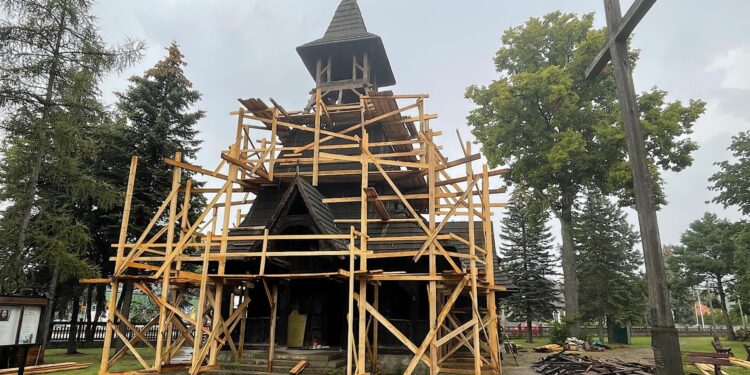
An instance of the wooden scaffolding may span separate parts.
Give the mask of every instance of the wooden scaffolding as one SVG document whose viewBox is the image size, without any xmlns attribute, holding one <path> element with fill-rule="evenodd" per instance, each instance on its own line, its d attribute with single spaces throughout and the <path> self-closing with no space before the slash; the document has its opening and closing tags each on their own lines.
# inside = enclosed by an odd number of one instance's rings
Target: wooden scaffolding
<svg viewBox="0 0 750 375">
<path fill-rule="evenodd" d="M 146 228 L 134 242 L 126 242 L 133 190 L 137 180 L 137 158 L 132 158 L 119 240 L 114 258 L 114 275 L 108 279 L 86 280 L 112 285 L 100 374 L 116 373 L 112 367 L 129 351 L 143 368 L 129 373 L 162 372 L 184 365 L 192 375 L 218 366 L 218 352 L 228 347 L 237 359 L 243 355 L 247 312 L 253 306 L 248 295 L 249 288 L 263 288 L 271 310 L 267 370 L 273 369 L 278 279 L 332 278 L 348 284 L 347 341 L 346 374 L 377 373 L 379 325 L 394 335 L 413 355 L 404 373 L 410 375 L 422 361 L 432 373 L 501 373 L 496 293 L 505 289 L 495 283 L 495 258 L 491 223 L 492 209 L 505 206 L 491 201 L 491 195 L 505 192 L 504 187 L 490 189 L 491 177 L 509 172 L 505 169 L 489 170 L 486 164 L 475 170 L 472 163 L 480 159 L 469 142 L 460 145 L 465 156 L 449 162 L 434 141 L 442 132 L 432 130 L 429 122 L 438 116 L 424 112 L 425 95 L 393 95 L 389 93 L 359 95 L 359 103 L 324 105 L 325 92 L 313 91 L 313 105 L 310 111 L 287 111 L 272 100 L 270 108 L 258 99 L 241 100 L 243 106 L 231 114 L 236 117 L 236 136 L 230 147 L 222 152 L 219 164 L 213 171 L 182 161 L 179 153 L 165 162 L 174 167 L 171 190 Z M 323 199 L 327 205 L 357 202 L 360 206 L 360 219 L 344 221 L 351 224 L 348 234 L 271 234 L 268 228 L 258 227 L 259 235 L 234 235 L 229 231 L 242 223 L 243 209 L 253 204 L 252 194 L 265 187 L 286 184 L 299 175 L 313 184 L 360 181 L 360 195 Z M 383 283 L 415 281 L 425 284 L 429 307 L 429 330 L 421 341 L 412 341 L 379 311 L 379 288 Z M 139 330 L 117 308 L 118 291 L 123 284 L 131 284 L 158 306 L 160 313 Z M 289 257 L 329 257 L 348 258 L 348 269 L 316 273 L 274 273 L 266 265 L 272 259 Z M 275 252 L 268 244 L 300 240 L 336 240 L 346 245 L 340 250 L 305 251 L 290 249 Z M 368 224 L 381 221 L 416 223 L 421 230 L 418 236 L 378 236 L 368 232 Z M 417 131 L 404 133 L 400 139 L 371 143 L 368 127 L 408 123 Z M 369 264 L 384 258 L 400 259 L 401 264 L 425 262 L 428 272 L 373 269 Z M 284 147 L 278 137 L 293 130 L 312 134 L 313 141 L 302 146 Z M 368 249 L 368 244 L 387 242 L 395 246 L 408 241 L 422 243 L 418 250 L 379 252 Z M 222 182 L 220 188 L 193 188 L 191 180 L 180 177 L 185 170 Z M 258 267 L 241 274 L 225 273 L 227 262 L 259 258 Z M 195 221 L 189 221 L 190 200 L 193 194 L 206 194 L 208 203 Z M 382 203 L 397 200 L 410 216 L 392 219 Z M 251 240 L 261 244 L 259 251 L 228 251 L 232 243 Z M 416 193 L 404 191 L 399 182 L 412 178 L 423 180 L 424 189 Z M 460 235 L 446 230 L 447 223 L 457 220 L 466 221 L 468 235 Z M 449 251 L 440 242 L 448 240 L 457 241 L 468 247 L 468 252 Z M 319 168 L 326 163 L 346 163 L 360 168 L 329 171 Z M 179 364 L 174 357 L 182 347 L 193 348 L 190 360 Z M 198 301 L 194 312 L 186 313 L 181 304 L 190 296 Z M 115 336 L 124 341 L 122 351 L 110 352 Z M 399 104 L 386 109 L 376 109 L 377 99 Z M 140 351 L 147 347 L 155 352 L 154 361 L 147 361 Z M 157 326 L 156 341 L 148 339 L 144 332 Z M 388 188 L 388 194 L 376 191 L 374 182 Z M 464 301 L 461 316 L 457 316 L 458 301 Z M 355 125 L 335 127 L 345 119 Z M 378 212 L 378 218 L 367 217 L 370 211 Z M 438 263 L 449 265 L 447 270 L 438 268 Z"/>
</svg>

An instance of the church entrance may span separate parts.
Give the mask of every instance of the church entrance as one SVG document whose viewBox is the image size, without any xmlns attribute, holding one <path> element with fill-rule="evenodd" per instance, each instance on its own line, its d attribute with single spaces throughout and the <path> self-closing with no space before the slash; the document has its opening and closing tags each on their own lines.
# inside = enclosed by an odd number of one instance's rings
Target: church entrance
<svg viewBox="0 0 750 375">
<path fill-rule="evenodd" d="M 301 279 L 291 279 L 281 293 L 279 302 L 283 315 L 278 316 L 283 320 L 286 327 L 287 335 L 286 339 L 288 347 L 300 347 L 309 348 L 314 344 L 324 347 L 340 347 L 346 343 L 344 336 L 346 332 L 346 308 L 347 285 L 337 280 L 320 278 L 305 278 Z M 331 257 L 289 257 L 289 273 L 306 273 L 329 272 L 334 271 L 343 266 L 340 259 Z M 293 241 L 280 241 L 276 246 L 278 251 L 308 251 L 313 252 L 322 248 L 319 240 L 295 240 Z M 308 225 L 292 225 L 282 231 L 281 234 L 310 234 L 314 233 Z"/>
</svg>

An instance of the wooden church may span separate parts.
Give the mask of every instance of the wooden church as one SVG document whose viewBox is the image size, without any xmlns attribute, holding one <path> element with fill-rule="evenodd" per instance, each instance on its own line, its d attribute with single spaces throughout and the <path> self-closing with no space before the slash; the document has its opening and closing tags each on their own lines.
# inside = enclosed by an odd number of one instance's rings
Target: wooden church
<svg viewBox="0 0 750 375">
<path fill-rule="evenodd" d="M 165 161 L 174 167 L 174 185 L 153 222 L 168 214 L 168 223 L 160 233 L 135 233 L 136 243 L 117 243 L 116 274 L 109 280 L 115 297 L 120 284 L 132 283 L 155 302 L 162 313 L 153 320 L 158 333 L 153 346 L 157 354 L 152 364 L 144 360 L 143 369 L 161 371 L 177 365 L 177 353 L 186 347 L 192 350 L 187 366 L 191 374 L 209 371 L 220 365 L 221 349 L 241 360 L 247 351 L 261 349 L 269 372 L 280 370 L 274 366 L 275 352 L 291 349 L 346 351 L 346 374 L 376 373 L 383 352 L 409 355 L 404 373 L 410 374 L 419 366 L 426 366 L 431 374 L 501 373 L 497 300 L 515 289 L 510 281 L 498 272 L 491 217 L 504 206 L 491 197 L 505 192 L 496 176 L 509 172 L 505 169 L 490 170 L 486 165 L 476 166 L 480 158 L 469 142 L 450 145 L 462 150 L 464 156 L 450 161 L 435 141 L 442 135 L 429 125 L 438 115 L 426 112 L 427 94 L 396 94 L 383 88 L 395 85 L 395 78 L 381 37 L 367 31 L 356 0 L 341 1 L 323 37 L 296 48 L 315 83 L 308 102 L 301 110 L 288 110 L 274 100 L 244 99 L 236 112 L 236 136 L 214 170 L 182 162 L 179 156 Z M 221 182 L 223 187 L 194 189 L 179 174 L 188 170 Z M 185 214 L 191 194 L 205 194 L 209 203 L 197 221 L 191 222 Z M 110 301 L 107 349 L 119 329 L 115 322 L 127 320 Z M 102 373 L 108 373 L 120 354 L 102 356 Z M 177 306 L 192 295 L 197 301 L 189 314 Z M 128 188 L 138 182 L 135 159 Z M 126 234 L 129 206 L 127 200 L 122 230 Z M 149 340 L 133 332 L 133 343 Z M 125 350 L 138 352 L 135 344 Z"/>
</svg>

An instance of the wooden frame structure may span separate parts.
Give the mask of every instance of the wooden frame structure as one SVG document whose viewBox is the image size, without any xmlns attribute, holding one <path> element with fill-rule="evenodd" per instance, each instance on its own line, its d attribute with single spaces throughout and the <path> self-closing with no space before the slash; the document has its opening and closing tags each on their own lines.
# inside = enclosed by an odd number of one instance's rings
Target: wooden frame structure
<svg viewBox="0 0 750 375">
<path fill-rule="evenodd" d="M 319 88 L 314 99 L 314 112 L 287 111 L 272 100 L 273 106 L 247 104 L 231 114 L 237 118 L 235 139 L 215 169 L 210 170 L 182 161 L 180 155 L 164 161 L 174 167 L 172 188 L 144 232 L 134 236 L 136 242 L 126 242 L 133 187 L 137 182 L 137 157 L 132 160 L 117 251 L 114 257 L 115 272 L 112 278 L 86 281 L 111 283 L 112 294 L 108 305 L 107 328 L 99 374 L 106 374 L 127 351 L 144 367 L 139 371 L 161 372 L 182 364 L 193 375 L 217 366 L 218 351 L 228 347 L 238 359 L 243 355 L 247 310 L 253 308 L 247 290 L 255 286 L 264 290 L 272 310 L 267 370 L 273 370 L 275 324 L 278 298 L 276 282 L 281 279 L 318 278 L 336 279 L 348 285 L 347 338 L 347 374 L 363 374 L 377 370 L 379 325 L 395 336 L 413 355 L 404 373 L 411 374 L 422 361 L 432 373 L 501 374 L 496 293 L 505 289 L 495 284 L 491 210 L 505 205 L 491 202 L 491 195 L 505 192 L 504 188 L 490 189 L 491 177 L 509 172 L 505 169 L 491 170 L 485 164 L 476 172 L 472 164 L 481 157 L 472 153 L 470 142 L 461 145 L 465 156 L 449 162 L 434 141 L 441 133 L 430 128 L 430 121 L 438 116 L 424 112 L 425 95 L 394 95 L 373 93 L 360 96 L 359 103 L 324 105 Z M 242 209 L 254 203 L 250 195 L 264 187 L 285 184 L 298 175 L 310 180 L 313 186 L 340 181 L 361 181 L 361 195 L 323 199 L 324 204 L 360 203 L 360 219 L 336 221 L 351 223 L 349 234 L 269 234 L 269 228 L 252 228 L 263 232 L 259 235 L 231 235 L 230 229 L 242 223 Z M 425 284 L 429 309 L 429 331 L 421 341 L 412 341 L 379 311 L 379 290 L 382 283 L 415 281 Z M 120 285 L 131 283 L 159 307 L 159 313 L 140 331 L 117 309 L 116 301 Z M 332 272 L 275 274 L 266 265 L 272 259 L 289 257 L 334 257 L 348 259 L 348 268 Z M 341 241 L 347 250 L 275 251 L 268 244 L 303 239 Z M 399 140 L 369 142 L 368 127 L 383 124 L 416 123 L 416 131 Z M 377 236 L 368 232 L 368 224 L 383 221 L 416 223 L 423 233 L 407 236 Z M 400 259 L 401 264 L 425 263 L 427 272 L 372 269 L 372 261 L 389 258 Z M 286 148 L 279 140 L 280 134 L 294 130 L 313 133 L 312 143 Z M 419 250 L 375 252 L 367 245 L 384 241 L 396 245 L 408 241 L 421 241 Z M 192 188 L 192 180 L 180 178 L 184 170 L 200 174 L 223 184 L 218 188 Z M 208 194 L 208 203 L 195 222 L 187 218 L 192 194 Z M 259 258 L 258 267 L 243 274 L 225 273 L 227 262 Z M 420 178 L 426 185 L 422 192 L 404 192 L 399 182 L 406 178 Z M 447 231 L 446 224 L 455 217 L 468 222 L 467 237 Z M 256 241 L 262 244 L 259 251 L 227 251 L 234 241 Z M 390 218 L 383 203 L 399 201 L 410 217 Z M 328 163 L 359 163 L 360 169 L 324 171 L 319 166 Z M 374 110 L 374 96 L 402 105 L 383 113 Z M 185 346 L 193 347 L 192 361 L 180 364 L 173 360 L 178 350 Z M 187 314 L 179 305 L 191 293 L 198 299 L 195 315 Z M 440 241 L 458 241 L 468 247 L 468 253 L 447 250 Z M 157 342 L 149 342 L 142 333 L 153 325 L 158 325 Z M 124 341 L 125 347 L 111 356 L 110 349 L 115 335 Z M 147 362 L 139 352 L 145 346 L 155 351 L 154 362 Z M 355 126 L 335 127 L 342 118 L 354 119 Z M 379 194 L 372 181 L 388 188 L 388 194 Z M 120 328 L 121 322 L 133 333 L 130 340 Z M 372 206 L 380 218 L 367 217 Z M 280 167 L 298 165 L 294 173 Z M 257 146 L 257 132 L 264 133 Z M 231 334 L 239 329 L 238 341 Z M 230 302 L 221 299 L 230 292 Z M 409 145 L 409 150 L 393 147 Z"/>
</svg>

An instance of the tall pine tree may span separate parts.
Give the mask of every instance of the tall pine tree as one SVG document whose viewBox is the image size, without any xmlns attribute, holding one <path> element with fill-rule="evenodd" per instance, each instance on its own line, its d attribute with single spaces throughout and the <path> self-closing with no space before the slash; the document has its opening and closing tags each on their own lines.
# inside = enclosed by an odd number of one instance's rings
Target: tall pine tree
<svg viewBox="0 0 750 375">
<path fill-rule="evenodd" d="M 183 161 L 194 159 L 201 143 L 198 137 L 197 122 L 205 115 L 204 111 L 193 109 L 202 95 L 192 87 L 192 83 L 184 74 L 183 67 L 187 65 L 177 43 L 173 42 L 167 49 L 167 56 L 158 62 L 141 76 L 131 76 L 129 88 L 124 93 L 117 93 L 117 107 L 125 122 L 125 126 L 116 129 L 113 135 L 123 147 L 108 157 L 110 165 L 128 166 L 131 155 L 139 156 L 137 183 L 134 188 L 131 210 L 130 235 L 137 236 L 144 230 L 171 189 L 173 168 L 163 162 L 165 158 L 174 158 L 177 152 L 181 152 Z M 202 194 L 192 194 L 188 216 L 191 223 L 198 217 L 206 202 Z M 129 315 L 132 296 L 132 285 L 126 285 L 123 290 L 120 305 L 124 315 Z M 167 212 L 153 230 L 157 232 L 166 221 Z M 183 182 L 193 174 L 183 170 L 182 177 Z M 192 185 L 199 188 L 204 183 L 198 182 Z M 181 233 L 177 227 L 174 234 Z M 109 231 L 114 240 L 114 232 Z M 178 201 L 185 199 L 180 196 Z M 125 185 L 124 179 L 120 184 Z"/>
<path fill-rule="evenodd" d="M 597 324 L 599 340 L 604 340 L 604 326 L 606 322 L 609 328 L 615 323 L 628 323 L 641 316 L 645 306 L 645 292 L 638 269 L 642 262 L 639 252 L 633 248 L 639 237 L 627 221 L 626 216 L 618 206 L 598 191 L 589 191 L 582 208 L 576 212 L 574 230 L 574 236 L 578 253 L 578 262 L 579 293 L 581 297 L 581 319 L 593 321 Z"/>
<path fill-rule="evenodd" d="M 510 312 L 510 319 L 526 322 L 527 342 L 532 342 L 532 322 L 551 318 L 559 299 L 556 284 L 550 277 L 557 275 L 554 271 L 555 258 L 552 254 L 552 235 L 547 224 L 550 218 L 548 210 L 537 203 L 519 186 L 513 193 L 508 211 L 502 221 L 501 248 L 501 268 L 513 281 L 519 291 L 507 298 L 506 302 Z"/>
<path fill-rule="evenodd" d="M 71 202 L 65 200 L 66 196 L 54 197 L 59 202 L 49 203 L 53 196 L 44 191 L 42 184 L 60 184 L 59 178 L 87 172 L 75 171 L 81 164 L 71 161 L 69 151 L 80 146 L 77 132 L 94 116 L 98 116 L 104 108 L 90 101 L 84 90 L 89 89 L 96 95 L 98 83 L 109 71 L 122 69 L 141 57 L 142 42 L 128 40 L 120 47 L 108 47 L 100 36 L 95 17 L 91 14 L 92 0 L 1 0 L 0 4 L 5 16 L 0 23 L 0 111 L 3 115 L 2 128 L 5 137 L 0 156 L 0 182 L 3 186 L 0 200 L 7 208 L 0 220 L 0 245 L 7 258 L 0 265 L 0 274 L 18 286 L 29 285 L 27 261 L 42 253 L 50 253 L 46 274 L 54 276 L 60 271 L 56 265 L 65 257 L 63 248 L 78 248 L 81 235 L 59 229 L 54 240 L 49 237 L 49 232 L 33 230 L 32 221 L 47 229 L 71 221 L 60 210 L 70 210 Z M 69 186 L 69 194 L 81 196 L 87 194 L 93 198 L 100 193 L 89 179 L 84 179 L 76 186 Z M 49 251 L 52 247 L 62 250 L 52 255 Z M 32 238 L 35 233 L 48 238 Z M 81 151 L 86 152 L 89 148 L 83 147 Z"/>
</svg>

